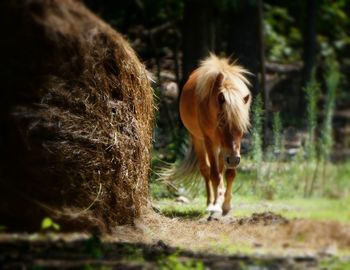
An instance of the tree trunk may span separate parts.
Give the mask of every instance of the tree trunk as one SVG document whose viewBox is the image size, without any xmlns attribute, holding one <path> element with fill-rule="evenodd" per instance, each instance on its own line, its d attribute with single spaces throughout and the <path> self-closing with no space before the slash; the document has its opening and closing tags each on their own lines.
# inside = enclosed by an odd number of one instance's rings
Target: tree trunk
<svg viewBox="0 0 350 270">
<path fill-rule="evenodd" d="M 227 18 L 227 28 L 223 24 L 223 29 L 227 29 L 223 35 L 227 35 L 225 39 L 228 41 L 227 50 L 228 55 L 233 55 L 233 59 L 238 59 L 238 63 L 246 68 L 256 76 L 251 76 L 250 80 L 253 86 L 253 93 L 256 94 L 259 92 L 259 88 L 258 75 L 260 71 L 260 59 L 259 36 L 259 27 L 258 29 L 259 21 L 256 5 L 249 4 L 247 0 L 237 8 L 232 8 L 228 11 Z"/>
<path fill-rule="evenodd" d="M 259 56 L 260 64 L 260 91 L 263 99 L 264 113 L 264 121 L 263 128 L 264 130 L 263 143 L 266 148 L 267 144 L 267 140 L 269 113 L 269 95 L 266 88 L 266 81 L 265 58 L 265 48 L 264 39 L 263 16 L 263 2 L 262 0 L 258 0 L 257 5 L 258 22 L 259 42 L 259 52 L 260 58 Z"/>
<path fill-rule="evenodd" d="M 182 83 L 186 80 L 191 72 L 198 66 L 199 60 L 208 55 L 209 52 L 214 50 L 215 38 L 214 39 L 215 29 L 215 25 L 212 13 L 213 3 L 207 0 L 203 1 L 197 0 L 187 0 L 184 7 L 183 30 L 182 28 L 183 36 L 183 70 Z"/>
<path fill-rule="evenodd" d="M 306 9 L 306 22 L 304 32 L 304 50 L 303 57 L 304 65 L 302 77 L 302 87 L 300 88 L 299 101 L 299 113 L 303 114 L 305 111 L 305 97 L 304 93 L 302 89 L 306 86 L 310 79 L 312 71 L 315 66 L 316 56 L 317 43 L 316 36 L 317 33 L 316 28 L 317 4 L 317 0 L 307 0 Z"/>
</svg>

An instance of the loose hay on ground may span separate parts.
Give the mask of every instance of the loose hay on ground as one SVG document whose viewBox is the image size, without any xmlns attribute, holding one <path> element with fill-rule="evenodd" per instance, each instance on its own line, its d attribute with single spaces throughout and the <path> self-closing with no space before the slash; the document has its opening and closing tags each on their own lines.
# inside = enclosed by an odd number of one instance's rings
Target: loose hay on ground
<svg viewBox="0 0 350 270">
<path fill-rule="evenodd" d="M 234 252 L 246 252 L 246 251 L 280 255 L 282 254 L 289 255 L 319 254 L 330 247 L 336 247 L 337 250 L 346 250 L 350 253 L 350 224 L 344 224 L 334 221 L 321 221 L 302 219 L 295 219 L 289 220 L 279 215 L 270 212 L 266 213 L 254 214 L 250 217 L 238 218 L 232 218 L 228 223 L 226 219 L 203 222 L 202 221 L 177 218 L 168 218 L 158 214 L 148 214 L 145 218 L 143 222 L 137 224 L 136 228 L 127 227 L 119 227 L 119 231 L 118 236 L 111 236 L 107 241 L 113 241 L 117 239 L 121 241 L 140 242 L 153 243 L 161 240 L 168 245 L 185 249 L 190 249 L 196 251 L 225 254 L 230 254 Z"/>
<path fill-rule="evenodd" d="M 41 218 L 48 215 L 55 218 L 64 230 L 85 229 L 111 232 L 117 224 L 130 224 L 142 214 L 142 208 L 147 205 L 151 139 L 153 122 L 153 93 L 144 67 L 124 38 L 83 6 L 79 1 L 69 0 L 23 0 L 17 1 L 5 0 L 0 5 L 0 26 L 2 37 L 0 44 L 1 120 L 0 150 L 1 154 L 0 189 L 0 206 L 1 224 L 11 229 L 39 230 Z"/>
</svg>

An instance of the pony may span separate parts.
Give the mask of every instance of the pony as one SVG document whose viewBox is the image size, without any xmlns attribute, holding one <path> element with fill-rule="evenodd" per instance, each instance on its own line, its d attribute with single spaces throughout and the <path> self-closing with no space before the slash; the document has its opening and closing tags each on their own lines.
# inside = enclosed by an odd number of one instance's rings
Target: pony
<svg viewBox="0 0 350 270">
<path fill-rule="evenodd" d="M 190 136 L 192 144 L 186 157 L 180 166 L 172 172 L 172 176 L 187 176 L 195 171 L 199 170 L 205 181 L 207 197 L 207 211 L 213 213 L 218 212 L 225 215 L 231 210 L 232 185 L 236 175 L 236 169 L 240 162 L 240 148 L 242 135 L 250 128 L 249 114 L 251 102 L 251 93 L 247 87 L 251 85 L 245 75 L 250 74 L 247 70 L 225 58 L 220 58 L 211 53 L 190 75 L 182 90 L 179 103 L 180 117 Z M 226 177 L 226 190 L 224 183 Z"/>
<path fill-rule="evenodd" d="M 202 61 L 199 67 L 191 73 L 181 92 L 179 104 L 180 117 L 191 138 L 191 145 L 185 158 L 179 166 L 164 170 L 160 175 L 160 180 L 176 180 L 193 181 L 199 173 L 204 177 L 207 196 L 207 210 L 211 213 L 221 213 L 225 215 L 231 210 L 232 185 L 236 175 L 236 169 L 241 160 L 240 149 L 242 136 L 250 128 L 249 114 L 251 102 L 251 94 L 248 88 L 250 84 L 246 76 L 250 72 L 225 58 L 220 58 L 212 54 Z M 224 183 L 224 178 L 226 178 L 226 189 Z"/>
</svg>

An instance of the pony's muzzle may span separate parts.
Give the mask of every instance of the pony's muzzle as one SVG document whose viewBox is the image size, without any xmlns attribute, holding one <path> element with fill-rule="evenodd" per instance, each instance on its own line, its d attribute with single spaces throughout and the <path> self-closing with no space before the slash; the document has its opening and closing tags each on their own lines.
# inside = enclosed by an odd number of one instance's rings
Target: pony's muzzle
<svg viewBox="0 0 350 270">
<path fill-rule="evenodd" d="M 234 168 L 238 166 L 240 162 L 240 156 L 231 155 L 227 155 L 225 158 L 225 162 L 226 166 L 230 168 Z"/>
</svg>

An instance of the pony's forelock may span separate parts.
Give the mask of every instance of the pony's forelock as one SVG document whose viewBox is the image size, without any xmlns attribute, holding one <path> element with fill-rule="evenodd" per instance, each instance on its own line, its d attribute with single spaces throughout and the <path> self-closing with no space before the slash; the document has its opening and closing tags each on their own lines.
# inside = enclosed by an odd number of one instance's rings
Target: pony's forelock
<svg viewBox="0 0 350 270">
<path fill-rule="evenodd" d="M 245 75 L 251 74 L 241 66 L 235 64 L 235 62 L 230 63 L 229 59 L 223 58 L 219 58 L 213 54 L 210 54 L 210 56 L 201 62 L 200 66 L 196 71 L 198 75 L 196 85 L 196 94 L 200 100 L 202 100 L 211 95 L 211 91 L 214 83 L 219 73 L 222 73 L 224 77 L 224 83 L 226 82 L 230 83 L 235 87 L 231 88 L 223 89 L 223 93 L 226 101 L 223 107 L 223 113 L 225 118 L 231 129 L 237 129 L 243 132 L 247 132 L 250 126 L 249 115 L 250 102 L 251 98 L 249 98 L 248 104 L 244 104 L 244 97 L 251 95 L 248 87 L 250 84 Z"/>
<path fill-rule="evenodd" d="M 222 112 L 223 112 L 225 119 L 231 130 L 235 129 L 241 131 L 245 134 L 249 129 L 250 125 L 249 114 L 249 104 L 244 104 L 244 97 L 237 91 L 223 91 L 226 102 L 224 103 Z"/>
</svg>

